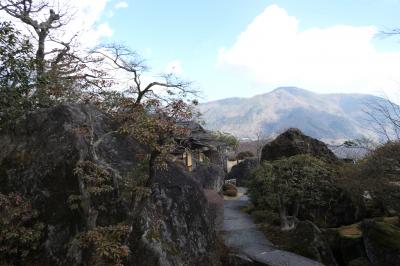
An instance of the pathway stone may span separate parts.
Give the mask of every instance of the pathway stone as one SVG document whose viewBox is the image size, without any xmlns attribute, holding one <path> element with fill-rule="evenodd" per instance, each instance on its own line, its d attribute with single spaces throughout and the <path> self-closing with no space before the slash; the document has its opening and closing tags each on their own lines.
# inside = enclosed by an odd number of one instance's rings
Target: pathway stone
<svg viewBox="0 0 400 266">
<path fill-rule="evenodd" d="M 273 245 L 265 236 L 261 231 L 259 231 L 249 215 L 240 210 L 240 208 L 248 204 L 249 200 L 248 196 L 246 194 L 246 189 L 239 187 L 240 196 L 233 198 L 225 198 L 224 203 L 224 220 L 220 229 L 224 239 L 225 245 L 229 248 L 233 250 L 241 256 L 245 256 L 253 261 L 255 265 L 282 266 L 322 266 L 322 264 L 312 260 L 293 253 L 277 249 Z"/>
</svg>

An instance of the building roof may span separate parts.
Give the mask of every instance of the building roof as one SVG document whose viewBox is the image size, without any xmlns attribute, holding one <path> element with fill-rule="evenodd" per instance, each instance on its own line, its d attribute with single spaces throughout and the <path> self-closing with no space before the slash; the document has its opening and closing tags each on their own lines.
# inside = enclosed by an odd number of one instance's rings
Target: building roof
<svg viewBox="0 0 400 266">
<path fill-rule="evenodd" d="M 356 161 L 364 158 L 370 151 L 370 149 L 363 147 L 356 146 L 336 145 L 329 145 L 328 148 L 340 159 L 345 159 L 354 160 Z"/>
<path fill-rule="evenodd" d="M 216 140 L 215 136 L 212 131 L 204 129 L 200 124 L 193 121 L 187 121 L 185 122 L 180 122 L 179 125 L 181 125 L 189 130 L 189 135 L 185 138 L 180 138 L 176 140 L 182 144 L 182 148 L 177 151 L 182 150 L 186 147 L 193 149 L 196 149 L 217 150 L 227 145 L 223 142 Z"/>
</svg>

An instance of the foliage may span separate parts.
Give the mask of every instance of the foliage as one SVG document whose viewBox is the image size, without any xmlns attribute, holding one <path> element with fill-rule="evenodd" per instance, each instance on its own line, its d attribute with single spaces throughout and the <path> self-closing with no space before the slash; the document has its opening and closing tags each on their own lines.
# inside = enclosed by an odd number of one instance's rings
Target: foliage
<svg viewBox="0 0 400 266">
<path fill-rule="evenodd" d="M 256 210 L 251 213 L 253 219 L 255 223 L 267 223 L 271 225 L 278 225 L 280 224 L 280 220 L 278 215 L 274 212 L 270 210 Z"/>
<path fill-rule="evenodd" d="M 362 195 L 367 191 L 372 198 L 372 202 L 368 206 L 379 211 L 381 205 L 384 211 L 386 210 L 393 209 L 398 212 L 400 212 L 400 202 L 398 198 L 400 194 L 400 142 L 389 142 L 379 147 L 368 155 L 367 157 L 353 165 L 345 165 L 340 168 L 340 178 L 337 180 L 339 185 L 354 194 L 356 193 Z"/>
<path fill-rule="evenodd" d="M 111 177 L 109 172 L 100 167 L 94 163 L 90 161 L 79 161 L 76 166 L 74 170 L 74 174 L 78 176 L 83 180 L 86 185 L 86 189 L 88 193 L 94 195 L 98 195 L 105 192 L 109 192 L 113 190 L 111 183 Z"/>
<path fill-rule="evenodd" d="M 215 132 L 213 132 L 213 138 L 217 141 L 224 143 L 227 147 L 229 147 L 234 150 L 238 148 L 239 143 L 238 139 L 236 137 L 229 133 L 217 131 Z"/>
<path fill-rule="evenodd" d="M 32 109 L 35 103 L 29 96 L 32 91 L 32 73 L 34 68 L 33 49 L 31 44 L 28 39 L 15 29 L 11 23 L 7 22 L 0 22 L 0 108 L 0 126 L 5 123 L 14 119 L 27 111 Z"/>
<path fill-rule="evenodd" d="M 78 236 L 77 240 L 80 247 L 90 255 L 88 260 L 90 265 L 123 265 L 123 259 L 129 255 L 129 247 L 124 244 L 126 235 L 129 231 L 129 226 L 122 224 L 117 225 L 104 227 L 97 227 Z"/>
<path fill-rule="evenodd" d="M 252 157 L 256 156 L 250 151 L 241 151 L 243 152 L 239 152 L 236 157 L 238 161 L 239 160 L 242 160 L 246 158 Z"/>
<path fill-rule="evenodd" d="M 23 260 L 35 253 L 38 250 L 44 227 L 44 224 L 38 221 L 38 212 L 32 208 L 31 203 L 18 194 L 14 193 L 6 195 L 0 193 L 0 264 L 11 264 L 18 263 L 19 260 Z"/>
<path fill-rule="evenodd" d="M 327 225 L 328 214 L 338 197 L 339 189 L 333 184 L 332 180 L 337 174 L 330 164 L 324 162 L 309 155 L 298 155 L 270 162 L 264 161 L 254 173 L 254 177 L 249 183 L 249 193 L 256 210 L 272 210 L 280 215 L 282 229 L 287 230 L 293 229 L 298 218 L 309 219 L 322 226 Z"/>
<path fill-rule="evenodd" d="M 178 138 L 185 138 L 188 134 L 188 129 L 180 126 L 177 122 L 188 121 L 193 117 L 193 106 L 182 99 L 176 99 L 170 102 L 166 105 L 160 101 L 155 99 L 139 104 L 135 103 L 132 99 L 127 98 L 123 98 L 120 103 L 118 112 L 114 113 L 115 117 L 121 124 L 120 132 L 129 135 L 133 137 L 148 148 L 150 153 L 149 164 L 149 180 L 146 185 L 149 185 L 150 181 L 154 176 L 155 169 L 161 167 L 166 167 L 166 160 L 170 153 L 175 150 L 177 144 L 175 140 Z"/>
<path fill-rule="evenodd" d="M 114 189 L 111 182 L 111 177 L 110 173 L 98 165 L 90 161 L 79 161 L 76 165 L 74 170 L 74 174 L 82 181 L 85 186 L 85 191 L 90 195 L 94 197 L 99 196 L 105 193 L 113 191 Z M 69 196 L 68 201 L 69 207 L 73 210 L 78 209 L 82 203 L 82 200 L 86 200 L 84 195 L 76 195 L 74 194 Z"/>
<path fill-rule="evenodd" d="M 255 178 L 250 184 L 250 192 L 252 201 L 256 207 L 267 207 L 271 209 L 277 210 L 278 205 L 277 200 L 277 194 L 283 195 L 285 202 L 292 202 L 300 200 L 302 204 L 310 204 L 320 202 L 322 198 L 322 193 L 320 187 L 330 185 L 330 180 L 335 174 L 328 164 L 320 160 L 308 155 L 297 155 L 292 157 L 287 158 L 271 162 L 263 162 L 259 168 L 254 172 Z"/>
</svg>

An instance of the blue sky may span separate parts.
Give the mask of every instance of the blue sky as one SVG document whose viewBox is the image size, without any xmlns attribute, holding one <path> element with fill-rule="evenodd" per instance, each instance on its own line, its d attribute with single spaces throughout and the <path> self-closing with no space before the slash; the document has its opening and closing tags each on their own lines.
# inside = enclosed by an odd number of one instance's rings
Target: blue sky
<svg viewBox="0 0 400 266">
<path fill-rule="evenodd" d="M 243 97 L 267 92 L 278 86 L 298 86 L 318 92 L 334 92 L 387 93 L 392 96 L 400 86 L 400 74 L 398 82 L 394 68 L 400 66 L 400 37 L 386 38 L 376 32 L 400 26 L 398 14 L 400 7 L 400 0 L 313 0 L 287 0 L 279 1 L 257 0 L 218 0 L 186 1 L 182 0 L 122 1 L 115 0 L 107 2 L 97 23 L 106 23 L 112 32 L 103 41 L 111 41 L 122 42 L 139 52 L 147 61 L 154 73 L 164 72 L 172 66 L 183 77 L 193 81 L 203 92 L 204 100 L 212 100 L 229 97 Z M 306 55 L 316 59 L 307 60 Z M 322 40 L 328 36 L 329 42 Z M 319 46 L 327 46 L 323 49 L 319 50 Z"/>
</svg>

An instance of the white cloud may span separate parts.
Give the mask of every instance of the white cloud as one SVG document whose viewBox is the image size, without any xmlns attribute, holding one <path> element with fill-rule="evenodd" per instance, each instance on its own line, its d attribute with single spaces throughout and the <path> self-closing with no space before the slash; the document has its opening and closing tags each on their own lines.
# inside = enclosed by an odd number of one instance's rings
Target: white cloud
<svg viewBox="0 0 400 266">
<path fill-rule="evenodd" d="M 181 61 L 179 60 L 174 60 L 170 62 L 169 62 L 166 67 L 165 71 L 168 75 L 169 74 L 181 75 L 183 70 L 182 67 Z"/>
<path fill-rule="evenodd" d="M 114 32 L 110 27 L 108 23 L 101 23 L 96 27 L 89 30 L 81 39 L 82 43 L 86 46 L 91 47 L 95 46 L 98 42 L 100 40 L 103 38 L 110 37 L 112 36 Z"/>
<path fill-rule="evenodd" d="M 107 5 L 111 0 L 59 0 L 54 8 L 56 11 L 61 9 L 61 13 L 67 11 L 69 15 L 73 15 L 71 19 L 65 27 L 59 33 L 57 37 L 64 41 L 71 39 L 76 34 L 78 34 L 78 41 L 82 43 L 85 46 L 89 46 L 97 44 L 101 38 L 112 36 L 113 31 L 107 23 L 106 21 L 102 21 L 102 17 Z M 25 31 L 25 26 L 18 20 L 14 19 L 2 12 L 0 15 L 6 19 L 8 19 L 16 23 L 21 30 Z M 41 17 L 47 17 L 48 13 L 43 13 Z M 48 10 L 44 11 L 48 12 Z"/>
<path fill-rule="evenodd" d="M 80 30 L 81 43 L 86 46 L 92 46 L 97 44 L 102 38 L 109 37 L 113 36 L 113 31 L 107 22 L 101 20 L 106 7 L 110 0 L 98 0 L 94 1 L 90 0 L 74 0 L 69 2 L 72 7 L 78 11 L 75 14 L 73 19 L 68 27 L 70 29 Z"/>
<path fill-rule="evenodd" d="M 122 2 L 118 2 L 115 6 L 114 5 L 115 9 L 124 9 L 129 7 L 127 6 L 129 6 L 127 2 L 123 1 L 120 1 Z"/>
<path fill-rule="evenodd" d="M 390 95 L 399 90 L 400 77 L 398 73 L 400 66 L 400 52 L 378 52 L 372 43 L 372 39 L 377 32 L 377 28 L 373 26 L 359 27 L 344 25 L 337 25 L 327 28 L 311 28 L 303 31 L 299 30 L 299 19 L 289 15 L 283 8 L 273 5 L 266 8 L 264 12 L 255 18 L 243 33 L 239 35 L 234 45 L 228 49 L 220 48 L 218 59 L 218 66 L 225 68 L 232 69 L 248 75 L 256 82 L 272 87 L 291 85 L 316 90 L 322 92 L 359 92 L 370 93 L 385 92 Z"/>
</svg>

